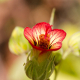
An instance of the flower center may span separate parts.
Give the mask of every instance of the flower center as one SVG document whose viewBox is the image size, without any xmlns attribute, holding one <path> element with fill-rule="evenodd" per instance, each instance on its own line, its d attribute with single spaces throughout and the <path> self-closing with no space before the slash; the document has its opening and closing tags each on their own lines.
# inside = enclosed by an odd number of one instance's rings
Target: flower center
<svg viewBox="0 0 80 80">
<path fill-rule="evenodd" d="M 46 36 L 43 34 L 42 33 L 39 37 L 39 46 L 44 49 L 49 49 L 50 39 L 49 40 L 49 35 L 46 35 Z"/>
</svg>

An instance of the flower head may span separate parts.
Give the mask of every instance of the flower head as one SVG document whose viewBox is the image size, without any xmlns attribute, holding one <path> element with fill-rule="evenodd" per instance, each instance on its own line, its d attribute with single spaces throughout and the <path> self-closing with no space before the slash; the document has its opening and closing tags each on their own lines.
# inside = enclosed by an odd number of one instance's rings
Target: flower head
<svg viewBox="0 0 80 80">
<path fill-rule="evenodd" d="M 26 75 L 30 78 L 36 80 L 47 80 L 50 76 L 52 72 L 55 68 L 56 63 L 60 61 L 60 59 L 58 59 L 59 56 L 60 58 L 60 55 L 58 55 L 58 57 L 56 55 L 54 55 L 51 54 L 53 50 L 54 51 L 55 51 L 61 48 L 63 39 L 65 38 L 66 34 L 66 32 L 60 29 L 52 29 L 52 27 L 49 23 L 43 22 L 36 24 L 32 29 L 28 27 L 27 26 L 24 30 L 24 35 L 25 37 L 29 42 L 33 48 L 30 53 L 28 57 L 27 63 L 26 63 L 25 67 Z M 57 58 L 57 60 L 55 60 L 56 59 L 56 56 Z M 55 56 L 55 58 L 54 60 L 54 56 Z"/>
<path fill-rule="evenodd" d="M 54 51 L 60 49 L 62 45 L 62 42 L 66 35 L 66 32 L 60 29 L 54 29 L 50 28 L 52 27 L 49 23 L 43 22 L 36 24 L 32 29 L 28 27 L 27 26 L 24 30 L 24 35 L 25 37 L 29 42 L 32 46 L 34 48 L 38 50 L 45 51 Z"/>
</svg>

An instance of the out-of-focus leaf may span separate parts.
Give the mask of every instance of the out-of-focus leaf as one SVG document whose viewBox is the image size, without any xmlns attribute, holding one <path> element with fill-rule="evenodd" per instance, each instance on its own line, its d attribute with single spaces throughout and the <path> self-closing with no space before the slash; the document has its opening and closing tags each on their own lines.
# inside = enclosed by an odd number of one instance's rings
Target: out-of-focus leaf
<svg viewBox="0 0 80 80">
<path fill-rule="evenodd" d="M 13 31 L 9 40 L 9 48 L 11 52 L 18 55 L 23 53 L 27 53 L 31 48 L 31 47 L 28 41 L 27 42 L 27 38 L 26 40 L 23 33 L 24 29 L 20 27 L 15 27 L 15 29 Z"/>
<path fill-rule="evenodd" d="M 71 36 L 68 42 L 69 49 L 70 47 L 72 51 L 72 53 L 73 53 L 78 56 L 80 55 L 80 32 L 77 32 Z"/>
</svg>

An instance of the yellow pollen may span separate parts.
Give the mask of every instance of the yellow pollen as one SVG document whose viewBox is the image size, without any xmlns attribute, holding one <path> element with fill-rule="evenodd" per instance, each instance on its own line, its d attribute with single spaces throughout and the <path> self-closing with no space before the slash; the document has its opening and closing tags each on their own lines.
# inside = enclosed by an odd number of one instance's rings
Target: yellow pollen
<svg viewBox="0 0 80 80">
<path fill-rule="evenodd" d="M 46 35 L 42 34 L 39 36 L 39 46 L 44 49 L 48 49 L 50 41 L 49 39 L 49 35 L 45 36 Z"/>
</svg>

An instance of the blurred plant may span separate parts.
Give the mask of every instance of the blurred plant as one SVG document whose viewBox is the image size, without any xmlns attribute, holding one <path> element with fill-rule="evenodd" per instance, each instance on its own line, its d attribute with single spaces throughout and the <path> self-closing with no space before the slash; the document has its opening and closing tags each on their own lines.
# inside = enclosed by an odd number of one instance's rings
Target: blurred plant
<svg viewBox="0 0 80 80">
<path fill-rule="evenodd" d="M 75 33 L 70 37 L 70 38 L 68 42 L 68 45 L 72 52 L 74 54 L 78 56 L 80 55 L 80 31 Z"/>
<path fill-rule="evenodd" d="M 23 34 L 24 30 L 24 29 L 18 26 L 16 27 L 15 28 L 13 31 L 9 40 L 9 48 L 12 53 L 19 55 L 23 53 L 25 53 L 26 54 L 31 48 L 30 44 L 28 42 L 25 38 Z"/>
<path fill-rule="evenodd" d="M 63 56 L 63 60 L 64 59 L 71 53 L 72 53 L 77 56 L 80 56 L 80 32 L 77 32 L 75 33 L 69 38 L 68 43 L 68 48 L 65 52 Z"/>
<path fill-rule="evenodd" d="M 53 25 L 54 21 L 55 9 L 53 9 L 51 15 L 49 24 L 52 25 Z"/>
</svg>

